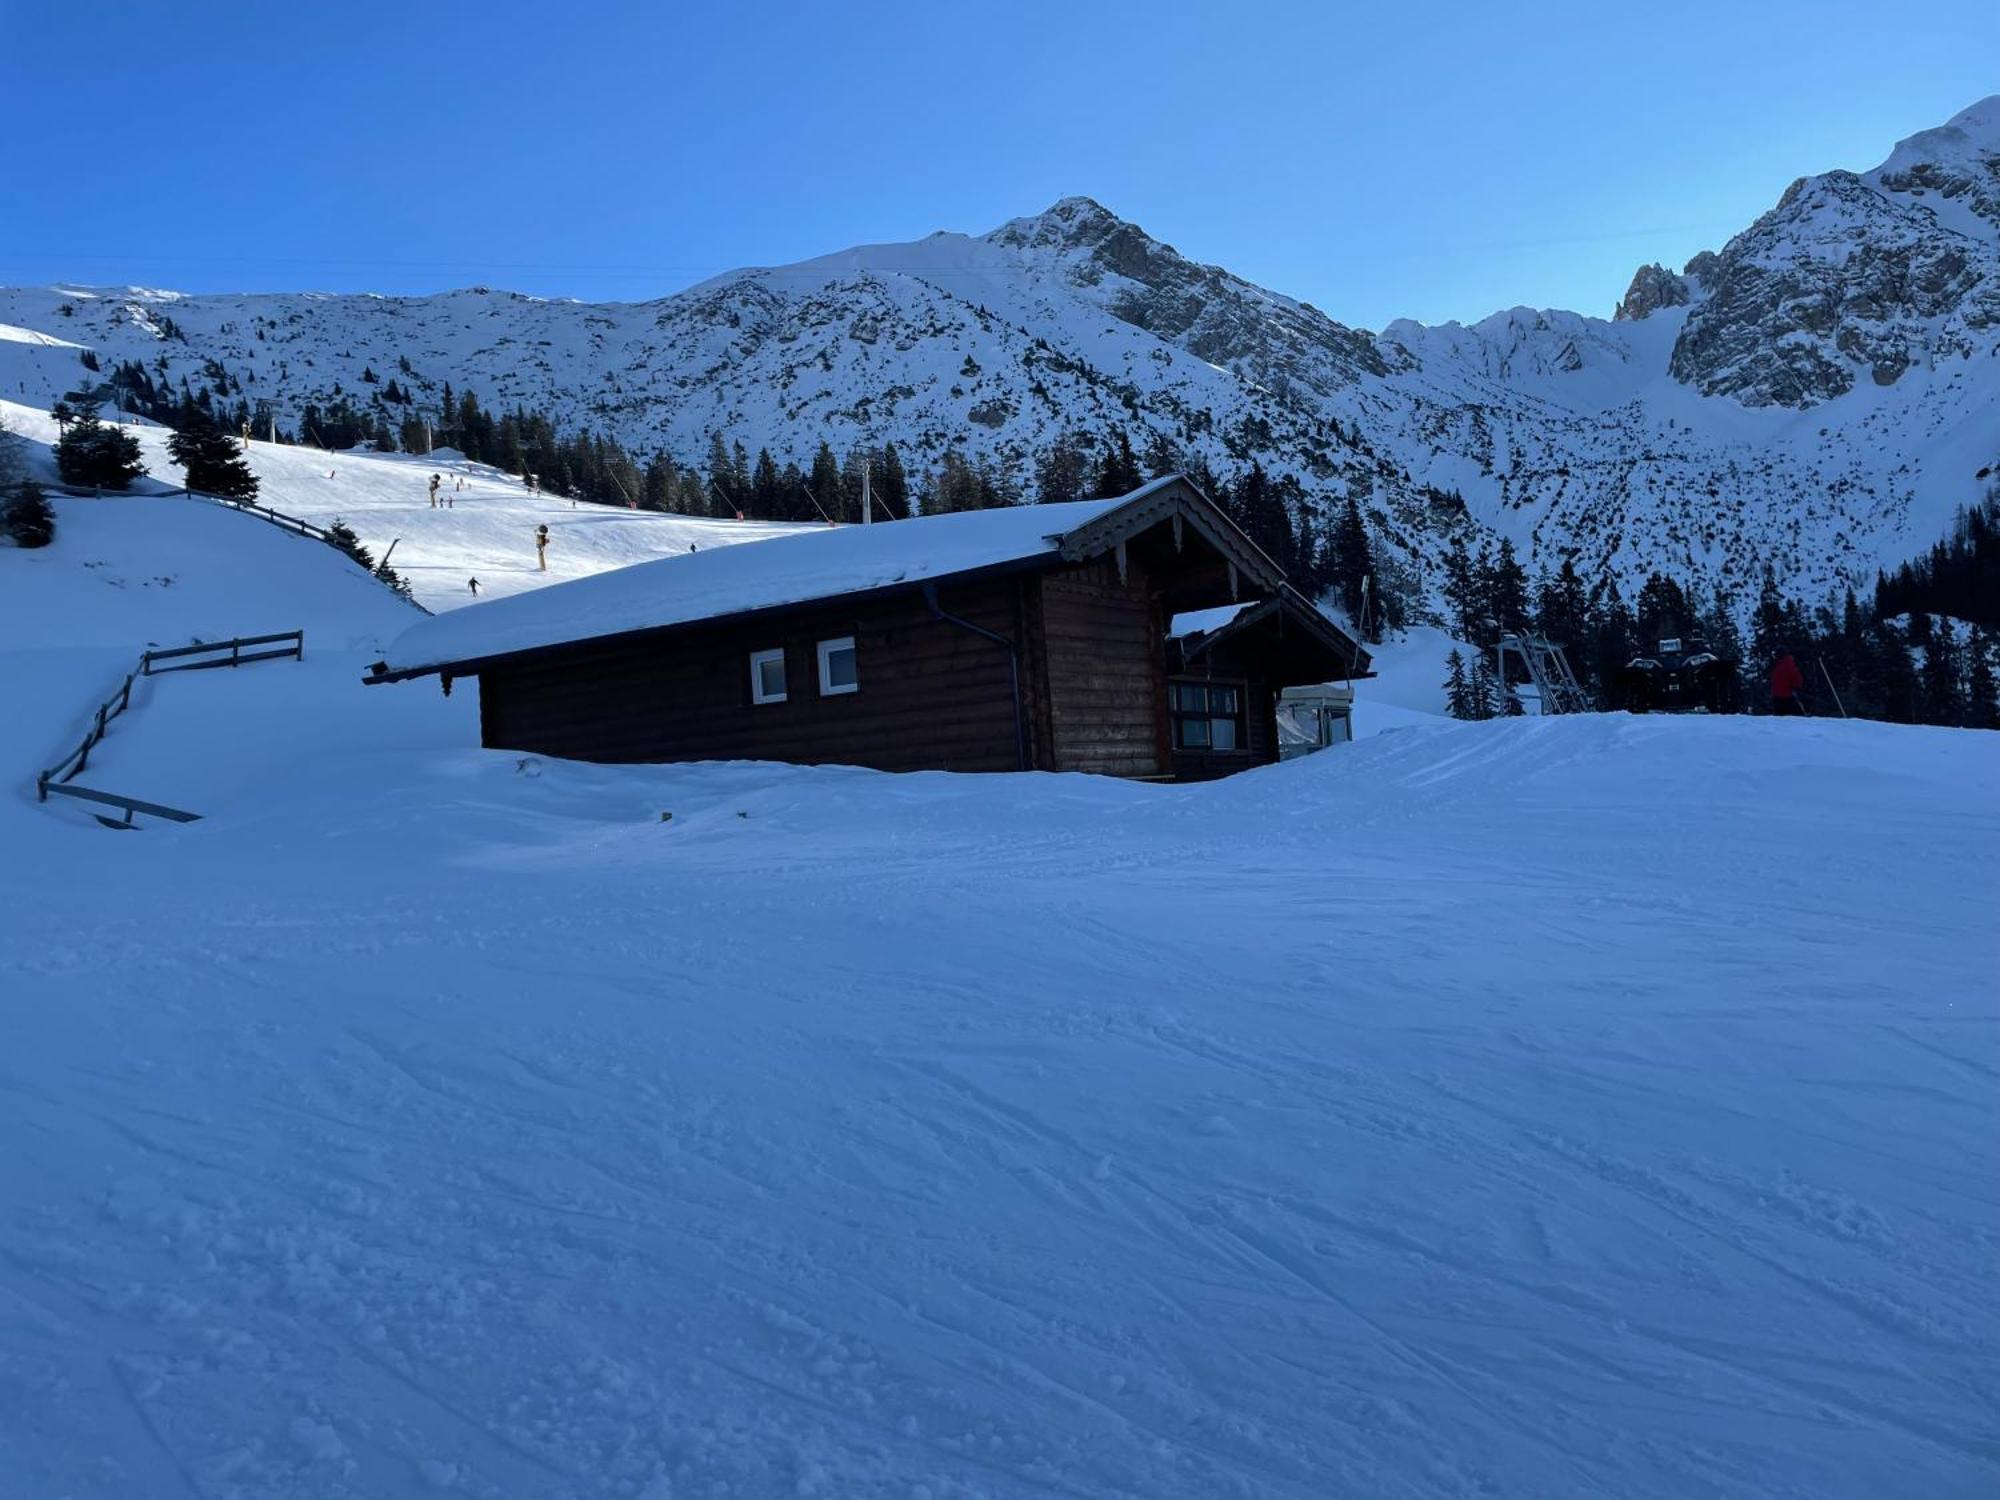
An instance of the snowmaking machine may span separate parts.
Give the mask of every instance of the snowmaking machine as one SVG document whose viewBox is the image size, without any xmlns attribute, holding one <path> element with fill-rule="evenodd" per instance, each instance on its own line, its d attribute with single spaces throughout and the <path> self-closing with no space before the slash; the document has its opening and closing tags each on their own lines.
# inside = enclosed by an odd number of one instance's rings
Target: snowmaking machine
<svg viewBox="0 0 2000 1500">
<path fill-rule="evenodd" d="M 1698 636 L 1658 638 L 1655 651 L 1642 648 L 1627 663 L 1620 676 L 1620 702 L 1631 712 L 1734 713 L 1742 705 L 1737 661 L 1714 654 Z"/>
</svg>

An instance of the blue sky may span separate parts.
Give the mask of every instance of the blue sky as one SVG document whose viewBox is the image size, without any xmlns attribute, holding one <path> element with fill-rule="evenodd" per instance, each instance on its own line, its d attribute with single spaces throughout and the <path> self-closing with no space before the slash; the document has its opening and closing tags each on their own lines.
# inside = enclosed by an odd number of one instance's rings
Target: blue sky
<svg viewBox="0 0 2000 1500">
<path fill-rule="evenodd" d="M 979 232 L 1072 193 L 1087 194 L 1181 249 L 1371 328 L 1398 316 L 1471 319 L 1516 303 L 1608 312 L 1637 264 L 1717 246 L 1805 172 L 1874 166 L 1894 143 L 2000 87 L 2000 3 L 1811 4 L 1200 4 L 605 4 L 141 4 L 7 5 L 0 29 L 0 123 L 10 166 L 0 190 L 0 283 L 134 283 L 197 290 L 324 289 L 419 293 L 475 283 L 591 299 L 654 297 L 737 265 L 782 263 L 861 242 L 913 239 L 940 227 Z"/>
</svg>

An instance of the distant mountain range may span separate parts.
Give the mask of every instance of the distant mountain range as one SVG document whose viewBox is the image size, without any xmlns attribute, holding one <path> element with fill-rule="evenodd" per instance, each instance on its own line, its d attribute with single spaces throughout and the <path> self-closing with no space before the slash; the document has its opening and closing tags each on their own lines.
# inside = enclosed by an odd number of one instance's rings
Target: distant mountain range
<svg viewBox="0 0 2000 1500">
<path fill-rule="evenodd" d="M 1879 168 L 1801 178 L 1755 224 L 1679 271 L 1644 266 L 1612 318 L 1514 308 L 1469 326 L 1397 322 L 1374 334 L 1177 252 L 1088 198 L 1074 197 L 980 236 L 941 232 L 912 243 L 864 246 L 791 266 L 738 270 L 656 302 L 596 305 L 476 289 L 420 298 L 310 294 L 186 295 L 156 290 L 68 287 L 0 290 L 0 394 L 44 405 L 118 361 L 138 359 L 167 380 L 267 401 L 289 422 L 306 402 L 375 399 L 388 379 L 433 403 L 447 380 L 491 409 L 522 403 L 696 463 L 714 432 L 805 461 L 818 446 L 896 441 L 914 470 L 954 447 L 1028 478 L 1036 456 L 1064 431 L 1129 430 L 1137 449 L 1197 453 L 1222 474 L 1255 459 L 1300 478 L 1316 506 L 1357 495 L 1378 539 L 1428 575 L 1453 535 L 1477 526 L 1511 537 L 1539 564 L 1572 556 L 1588 578 L 1609 571 L 1631 584 L 1653 568 L 1747 587 L 1768 559 L 1793 590 L 1814 596 L 1926 548 L 2000 473 L 2000 95 L 1900 144 Z"/>
</svg>

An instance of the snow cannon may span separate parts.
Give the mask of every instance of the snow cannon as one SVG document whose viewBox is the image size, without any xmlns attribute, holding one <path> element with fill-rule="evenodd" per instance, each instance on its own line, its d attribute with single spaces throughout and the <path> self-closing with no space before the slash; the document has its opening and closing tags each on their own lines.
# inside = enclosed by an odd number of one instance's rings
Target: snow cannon
<svg viewBox="0 0 2000 1500">
<path fill-rule="evenodd" d="M 1734 713 L 1742 706 L 1737 661 L 1714 654 L 1698 637 L 1670 637 L 1657 640 L 1657 650 L 1641 651 L 1630 659 L 1621 672 L 1621 702 L 1631 712 Z"/>
</svg>

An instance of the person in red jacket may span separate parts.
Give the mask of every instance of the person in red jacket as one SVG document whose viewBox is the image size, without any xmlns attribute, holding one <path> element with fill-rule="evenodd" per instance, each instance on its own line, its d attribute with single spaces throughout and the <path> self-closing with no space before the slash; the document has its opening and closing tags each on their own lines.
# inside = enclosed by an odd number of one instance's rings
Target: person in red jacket
<svg viewBox="0 0 2000 1500">
<path fill-rule="evenodd" d="M 1771 710 L 1774 715 L 1804 715 L 1804 709 L 1799 694 L 1805 683 L 1804 675 L 1789 651 L 1781 650 L 1772 668 L 1770 676 Z"/>
</svg>

